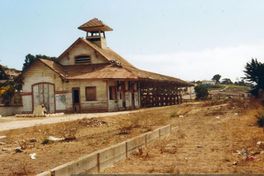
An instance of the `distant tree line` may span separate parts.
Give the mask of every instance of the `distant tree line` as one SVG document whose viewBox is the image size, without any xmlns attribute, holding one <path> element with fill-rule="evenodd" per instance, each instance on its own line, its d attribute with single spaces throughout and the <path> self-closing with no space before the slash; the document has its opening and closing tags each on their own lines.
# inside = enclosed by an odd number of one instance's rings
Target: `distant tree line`
<svg viewBox="0 0 264 176">
<path fill-rule="evenodd" d="M 245 69 L 244 71 L 245 75 L 244 79 L 251 83 L 251 91 L 250 89 L 251 94 L 257 97 L 261 95 L 263 95 L 264 85 L 264 63 L 259 62 L 258 60 L 253 58 L 251 61 L 246 64 Z"/>
<path fill-rule="evenodd" d="M 246 77 L 242 77 L 242 79 L 237 81 L 233 83 L 230 78 L 225 78 L 220 81 L 221 77 L 220 73 L 215 75 L 211 78 L 217 83 L 215 84 L 231 84 L 250 87 L 250 92 L 254 97 L 264 96 L 264 63 L 260 62 L 256 59 L 252 57 L 251 61 L 246 64 L 244 72 Z M 204 99 L 208 96 L 207 89 L 211 86 L 203 86 L 201 85 L 202 81 L 200 81 L 192 82 L 198 84 L 195 89 L 197 95 L 198 95 L 197 99 Z"/>
<path fill-rule="evenodd" d="M 33 62 L 39 59 L 46 59 L 55 61 L 57 59 L 56 57 L 52 57 L 44 55 L 39 54 L 37 55 L 36 55 L 29 54 L 25 56 L 25 60 L 23 66 L 22 71 L 26 70 L 32 63 L 35 63 Z"/>
</svg>

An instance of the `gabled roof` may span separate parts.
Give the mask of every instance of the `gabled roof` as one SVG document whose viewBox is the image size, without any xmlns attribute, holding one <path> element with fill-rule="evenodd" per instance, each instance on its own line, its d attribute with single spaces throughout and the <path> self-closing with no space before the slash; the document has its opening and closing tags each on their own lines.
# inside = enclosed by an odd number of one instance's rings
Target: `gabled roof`
<svg viewBox="0 0 264 176">
<path fill-rule="evenodd" d="M 104 64 L 80 65 L 67 65 L 69 66 L 62 65 L 56 66 L 57 62 L 50 63 L 54 61 L 46 61 L 45 64 L 52 68 L 57 72 L 62 73 L 66 79 L 113 79 L 128 79 L 147 80 L 154 81 L 169 82 L 174 83 L 180 86 L 189 86 L 192 85 L 180 79 L 147 71 L 136 68 L 122 57 L 115 52 L 109 48 L 100 48 L 95 44 L 87 40 L 82 38 L 78 38 L 75 42 L 58 57 L 58 61 L 64 57 L 70 50 L 74 48 L 77 44 L 82 43 L 93 49 L 104 58 L 109 61 Z M 119 65 L 117 66 L 114 65 Z"/>
<path fill-rule="evenodd" d="M 83 43 L 93 49 L 109 62 L 113 61 L 114 60 L 120 63 L 121 63 L 121 65 L 129 66 L 130 67 L 135 67 L 127 61 L 122 57 L 109 48 L 105 48 L 105 49 L 99 47 L 95 44 L 83 38 L 79 38 L 68 48 L 58 57 L 58 61 L 60 61 L 70 50 L 74 48 L 74 46 L 75 46 L 80 43 Z"/>
<path fill-rule="evenodd" d="M 132 67 L 134 67 L 134 66 L 118 54 L 112 50 L 112 49 L 108 47 L 104 49 L 99 47 L 95 44 L 85 39 L 82 39 L 84 42 L 91 46 L 109 61 L 109 62 L 114 61 L 121 63 L 121 65 Z"/>
<path fill-rule="evenodd" d="M 126 67 L 126 69 L 130 71 L 134 74 L 141 80 L 157 81 L 162 82 L 167 82 L 174 83 L 180 86 L 191 86 L 191 84 L 187 83 L 187 82 L 177 78 L 169 76 L 156 73 L 139 69 L 138 68 Z"/>
<path fill-rule="evenodd" d="M 78 27 L 78 29 L 88 32 L 104 31 L 113 31 L 113 29 L 108 26 L 102 22 L 103 21 L 96 19 L 98 18 L 93 18 L 95 19 L 90 20 L 82 25 Z"/>
<path fill-rule="evenodd" d="M 22 75 L 26 73 L 31 67 L 37 63 L 40 63 L 44 65 L 59 75 L 61 78 L 66 79 L 66 75 L 67 75 L 62 66 L 63 65 L 61 65 L 58 63 L 51 60 L 45 59 L 36 59 L 31 65 L 24 70 L 22 71 Z"/>
<path fill-rule="evenodd" d="M 138 76 L 128 70 L 121 67 L 114 66 L 107 64 L 97 64 L 93 65 L 76 65 L 64 66 L 64 68 L 67 73 L 67 79 L 72 80 L 94 79 L 138 79 Z"/>
<path fill-rule="evenodd" d="M 152 81 L 164 82 L 168 82 L 176 84 L 179 86 L 188 86 L 192 85 L 182 80 L 172 77 L 159 74 L 138 69 L 134 67 L 118 66 L 110 64 L 103 64 L 81 65 L 69 65 L 65 66 L 61 65 L 58 63 L 51 60 L 41 59 L 39 59 L 39 61 L 55 72 L 60 75 L 61 78 L 68 80 L 78 80 L 101 79 L 122 79 Z"/>
<path fill-rule="evenodd" d="M 44 64 L 55 72 L 61 76 L 65 78 L 66 76 L 66 72 L 64 70 L 63 66 L 58 63 L 55 62 L 51 60 L 45 59 L 39 59 L 40 62 Z"/>
</svg>

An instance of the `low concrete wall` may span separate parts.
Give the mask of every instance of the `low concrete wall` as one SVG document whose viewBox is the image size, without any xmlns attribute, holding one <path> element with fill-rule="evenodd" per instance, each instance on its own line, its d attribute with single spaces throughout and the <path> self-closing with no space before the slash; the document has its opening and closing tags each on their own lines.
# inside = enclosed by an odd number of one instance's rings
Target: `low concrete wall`
<svg viewBox="0 0 264 176">
<path fill-rule="evenodd" d="M 131 139 L 126 142 L 127 148 L 127 150 L 126 148 L 128 154 L 129 154 L 133 152 L 137 149 L 145 145 L 146 143 L 146 134 L 145 134 L 138 136 Z"/>
<path fill-rule="evenodd" d="M 105 149 L 104 150 L 99 152 L 99 162 L 98 164 L 99 168 L 98 170 L 100 171 L 105 169 L 106 168 L 111 166 L 115 163 L 121 160 L 126 158 L 126 144 L 127 143 L 123 142 Z"/>
<path fill-rule="evenodd" d="M 92 153 L 88 155 L 82 157 L 77 160 L 67 163 L 45 172 L 37 175 L 40 176 L 69 176 L 74 174 L 87 173 L 97 173 L 111 166 L 115 163 L 119 161 L 127 158 L 130 153 L 141 147 L 145 146 L 150 143 L 157 139 L 162 138 L 169 135 L 171 131 L 171 125 L 166 126 L 162 127 L 150 132 L 141 135 L 133 138 L 126 141 L 98 151 Z"/>
<path fill-rule="evenodd" d="M 160 137 L 164 137 L 170 134 L 171 130 L 171 126 L 163 126 L 165 127 L 161 127 L 159 130 L 159 135 Z"/>
<path fill-rule="evenodd" d="M 146 134 L 146 144 L 149 144 L 154 141 L 158 138 L 159 138 L 160 132 L 159 133 L 160 129 L 157 129 L 153 131 Z"/>
<path fill-rule="evenodd" d="M 98 154 L 100 154 L 96 152 L 91 154 L 90 154 L 80 158 L 78 160 L 66 163 L 51 170 L 49 174 L 52 176 L 61 176 L 70 175 L 75 173 L 88 172 L 97 172 L 98 170 Z M 47 176 L 49 175 L 44 175 Z M 46 174 L 48 174 L 47 172 Z"/>
<path fill-rule="evenodd" d="M 0 106 L 0 115 L 5 116 L 9 116 L 17 114 L 22 112 L 22 106 Z"/>
</svg>

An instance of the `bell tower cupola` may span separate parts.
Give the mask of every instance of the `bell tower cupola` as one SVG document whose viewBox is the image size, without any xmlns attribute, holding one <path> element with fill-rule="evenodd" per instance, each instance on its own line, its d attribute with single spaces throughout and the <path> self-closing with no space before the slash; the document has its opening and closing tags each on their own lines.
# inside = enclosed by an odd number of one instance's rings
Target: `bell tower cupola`
<svg viewBox="0 0 264 176">
<path fill-rule="evenodd" d="M 86 32 L 86 39 L 89 41 L 94 43 L 98 46 L 102 48 L 106 48 L 107 47 L 106 43 L 106 39 L 105 32 L 108 31 L 113 31 L 113 29 L 106 25 L 100 20 L 99 20 L 96 18 L 93 19 L 85 23 L 79 27 L 77 28 Z"/>
</svg>

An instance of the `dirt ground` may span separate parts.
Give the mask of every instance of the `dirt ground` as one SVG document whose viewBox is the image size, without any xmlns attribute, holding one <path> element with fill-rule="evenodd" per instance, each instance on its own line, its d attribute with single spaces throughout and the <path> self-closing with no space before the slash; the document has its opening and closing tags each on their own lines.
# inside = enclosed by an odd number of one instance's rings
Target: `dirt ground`
<svg viewBox="0 0 264 176">
<path fill-rule="evenodd" d="M 25 118 L 12 116 L 4 117 L 0 118 L 0 132 L 3 131 L 30 127 L 47 124 L 53 124 L 63 122 L 73 121 L 81 119 L 85 117 L 87 118 L 98 117 L 112 116 L 130 113 L 134 113 L 139 111 L 141 110 L 135 110 L 131 111 L 127 111 L 113 112 L 97 113 L 79 114 L 57 114 L 56 116 L 50 117 L 44 117 L 46 118 L 41 117 L 37 117 Z"/>
<path fill-rule="evenodd" d="M 262 109 L 258 103 L 238 100 L 227 99 L 214 101 L 186 103 L 180 105 L 158 108 L 152 108 L 135 113 L 89 119 L 81 119 L 74 121 L 33 127 L 0 132 L 0 136 L 8 136 L 0 141 L 0 161 L 0 175 L 32 175 L 42 172 L 78 158 L 84 155 L 122 141 L 166 124 L 173 124 L 173 133 L 167 138 L 161 141 L 153 143 L 153 145 L 145 149 L 142 155 L 137 154 L 133 155 L 128 159 L 120 162 L 113 167 L 106 170 L 105 173 L 252 173 L 263 173 L 264 157 L 264 146 L 256 144 L 259 141 L 264 141 L 264 134 L 263 130 L 256 126 L 256 119 L 255 115 Z M 47 140 L 48 136 L 63 137 L 68 140 L 51 143 Z M 29 155 L 36 152 L 36 159 L 32 160 Z M 22 152 L 16 152 L 15 147 L 22 147 Z M 247 159 L 243 156 L 247 152 Z"/>
<path fill-rule="evenodd" d="M 113 167 L 105 170 L 105 173 L 223 173 L 264 173 L 264 142 L 259 146 L 257 141 L 264 141 L 264 131 L 256 125 L 256 114 L 264 109 L 259 104 L 254 101 L 248 102 L 229 100 L 215 102 L 199 103 L 192 105 L 187 105 L 183 108 L 175 109 L 174 107 L 170 108 L 171 118 L 170 122 L 174 127 L 170 136 L 163 140 L 154 143 L 150 146 L 143 149 L 144 152 L 140 154 L 137 152 L 126 160 L 118 163 Z"/>
<path fill-rule="evenodd" d="M 166 111 L 167 107 L 163 108 L 142 110 L 136 113 L 124 113 L 120 115 L 105 117 L 99 117 L 90 119 L 86 118 L 70 122 L 66 122 L 55 124 L 51 124 L 20 129 L 16 129 L 7 131 L 0 132 L 0 136 L 6 136 L 6 139 L 0 139 L 0 175 L 34 175 L 53 168 L 65 163 L 76 159 L 84 155 L 122 141 L 153 129 L 168 123 L 168 117 L 161 115 L 155 116 L 157 110 L 160 111 Z M 50 143 L 47 139 L 50 135 L 58 138 L 65 137 L 65 141 Z M 31 159 L 30 154 L 32 154 L 36 152 L 36 160 Z M 16 147 L 21 147 L 22 151 L 16 151 Z"/>
</svg>

